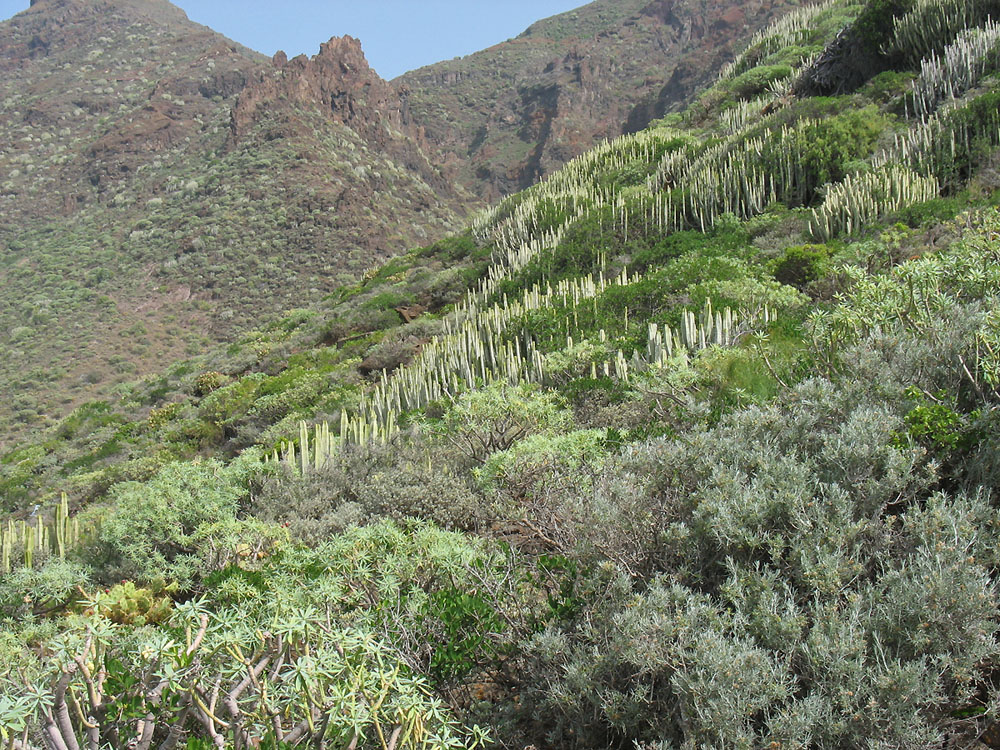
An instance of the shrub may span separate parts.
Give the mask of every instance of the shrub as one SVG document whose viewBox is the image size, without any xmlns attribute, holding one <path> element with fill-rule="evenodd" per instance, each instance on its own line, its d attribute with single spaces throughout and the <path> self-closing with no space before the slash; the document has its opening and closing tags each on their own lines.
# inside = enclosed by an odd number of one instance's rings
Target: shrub
<svg viewBox="0 0 1000 750">
<path fill-rule="evenodd" d="M 52 557 L 36 568 L 21 568 L 0 577 L 0 618 L 26 622 L 31 618 L 59 612 L 69 604 L 79 597 L 79 587 L 88 585 L 91 570 L 77 563 Z"/>
<path fill-rule="evenodd" d="M 202 572 L 196 535 L 203 526 L 235 518 L 240 502 L 248 493 L 248 486 L 257 470 L 258 455 L 251 451 L 226 467 L 216 461 L 177 463 L 166 466 L 147 482 L 128 482 L 117 485 L 109 495 L 115 509 L 100 525 L 94 557 L 101 561 L 101 578 L 114 580 L 132 579 L 143 583 L 161 578 L 189 586 Z"/>
<path fill-rule="evenodd" d="M 478 728 L 463 728 L 429 691 L 425 680 L 411 674 L 390 645 L 364 630 L 330 625 L 318 609 L 292 610 L 259 620 L 233 609 L 213 612 L 213 618 L 195 601 L 176 608 L 170 628 L 188 637 L 171 638 L 162 630 L 114 626 L 96 614 L 70 625 L 61 649 L 36 656 L 24 654 L 27 668 L 0 677 L 4 695 L 52 696 L 51 700 L 19 701 L 13 705 L 16 726 L 28 724 L 34 732 L 44 730 L 55 746 L 74 746 L 83 734 L 103 744 L 118 743 L 119 724 L 132 727 L 141 722 L 141 737 L 172 747 L 179 736 L 192 732 L 195 747 L 204 739 L 219 747 L 227 746 L 320 744 L 324 738 L 337 746 L 356 744 L 361 737 L 379 736 L 401 748 L 439 750 L 458 746 L 479 747 L 489 738 Z M 94 659 L 95 653 L 104 656 L 100 672 L 68 668 Z M 231 698 L 213 707 L 196 696 L 211 695 L 215 689 Z M 99 709 L 112 698 L 120 703 L 119 710 L 107 713 Z M 286 668 L 267 669 L 274 658 Z M 71 705 L 81 705 L 81 712 L 72 712 Z M 13 722 L 5 715 L 5 731 Z M 256 679 L 246 679 L 249 668 Z"/>
<path fill-rule="evenodd" d="M 162 623 L 170 617 L 173 605 L 170 595 L 176 592 L 177 585 L 166 585 L 163 580 L 151 581 L 149 588 L 138 587 L 131 581 L 125 581 L 114 586 L 102 593 L 98 592 L 88 599 L 88 613 L 97 615 L 119 625 L 154 625 Z"/>
<path fill-rule="evenodd" d="M 532 434 L 560 431 L 568 428 L 572 423 L 572 416 L 556 394 L 543 392 L 531 385 L 511 386 L 505 383 L 498 383 L 482 389 L 463 393 L 444 416 L 441 426 L 441 434 L 461 452 L 473 460 L 480 463 L 493 453 L 505 450 L 518 441 Z"/>
<path fill-rule="evenodd" d="M 997 530 L 986 522 L 991 512 L 985 497 L 965 498 L 929 494 L 935 476 L 916 451 L 891 446 L 893 432 L 904 424 L 901 415 L 882 404 L 859 401 L 828 383 L 813 380 L 788 391 L 780 404 L 747 409 L 675 441 L 655 441 L 629 450 L 606 471 L 594 494 L 564 499 L 564 506 L 592 513 L 558 517 L 558 530 L 574 524 L 595 557 L 613 560 L 626 575 L 608 580 L 581 605 L 587 615 L 555 624 L 531 640 L 523 688 L 525 720 L 546 715 L 553 741 L 571 741 L 580 748 L 646 742 L 706 746 L 858 746 L 874 736 L 895 745 L 929 746 L 963 725 L 944 710 L 969 705 L 984 684 L 984 658 L 995 649 L 994 595 L 988 571 L 995 554 Z"/>
<path fill-rule="evenodd" d="M 554 436 L 544 435 L 534 435 L 517 442 L 509 449 L 492 454 L 474 474 L 486 492 L 500 491 L 515 500 L 534 494 L 537 484 L 552 481 L 569 474 L 592 474 L 602 467 L 606 453 L 607 433 L 597 430 L 582 430 Z"/>
<path fill-rule="evenodd" d="M 194 394 L 201 397 L 206 396 L 224 386 L 229 382 L 229 378 L 222 373 L 215 371 L 209 371 L 201 374 L 195 379 L 194 388 Z"/>
<path fill-rule="evenodd" d="M 334 454 L 320 469 L 305 476 L 283 474 L 270 478 L 254 499 L 251 509 L 260 519 L 285 525 L 294 538 L 315 545 L 353 525 L 362 525 L 389 518 L 399 520 L 414 518 L 431 521 L 447 529 L 471 529 L 481 527 L 490 517 L 481 499 L 473 492 L 463 470 L 464 461 L 446 446 L 415 442 L 404 434 L 388 445 L 349 446 Z"/>
<path fill-rule="evenodd" d="M 824 277 L 830 271 L 829 250 L 825 245 L 806 245 L 786 248 L 774 262 L 774 278 L 783 284 L 793 286 L 801 290 L 805 288 L 808 284 Z"/>
<path fill-rule="evenodd" d="M 174 402 L 151 410 L 147 420 L 147 424 L 151 429 L 155 430 L 159 429 L 169 423 L 178 415 L 181 410 L 181 404 Z"/>
<path fill-rule="evenodd" d="M 748 100 L 753 98 L 767 90 L 768 86 L 772 83 L 789 77 L 793 69 L 787 65 L 767 65 L 755 67 L 733 79 L 727 85 L 734 95 L 741 99 Z"/>
</svg>

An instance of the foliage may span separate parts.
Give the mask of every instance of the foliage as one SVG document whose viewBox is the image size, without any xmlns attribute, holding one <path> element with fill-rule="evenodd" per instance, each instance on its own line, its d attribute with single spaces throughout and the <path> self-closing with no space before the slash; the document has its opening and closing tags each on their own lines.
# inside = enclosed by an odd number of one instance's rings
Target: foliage
<svg viewBox="0 0 1000 750">
<path fill-rule="evenodd" d="M 178 607 L 168 634 L 117 626 L 97 615 L 75 623 L 60 639 L 58 652 L 33 661 L 24 673 L 31 700 L 21 708 L 21 721 L 36 714 L 44 724 L 47 741 L 58 747 L 73 745 L 87 737 L 102 742 L 134 741 L 141 749 L 165 742 L 173 748 L 184 733 L 188 717 L 201 723 L 215 745 L 245 746 L 257 742 L 295 746 L 321 738 L 344 745 L 361 740 L 387 747 L 415 748 L 478 747 L 488 738 L 477 726 L 466 736 L 438 700 L 428 697 L 422 679 L 412 676 L 385 645 L 368 633 L 333 627 L 317 609 L 291 610 L 252 624 L 236 611 L 215 611 L 215 627 L 198 602 Z M 70 712 L 71 695 L 80 695 L 93 722 L 85 722 Z M 224 700 L 216 706 L 205 701 L 217 687 Z M 102 710 L 105 698 L 113 698 L 120 707 L 114 711 Z M 113 665 L 110 674 L 95 673 L 93 664 Z M 17 727 L 8 718 L 4 729 Z M 8 686 L 19 679 L 9 674 Z"/>
<path fill-rule="evenodd" d="M 177 591 L 177 585 L 166 585 L 163 579 L 151 582 L 148 588 L 138 587 L 131 581 L 125 581 L 112 587 L 108 590 L 94 594 L 88 601 L 88 613 L 104 618 L 115 624 L 140 626 L 148 624 L 156 625 L 164 622 L 170 617 L 173 603 L 169 596 Z"/>
<path fill-rule="evenodd" d="M 587 736 L 593 745 L 625 740 L 766 746 L 772 741 L 850 746 L 875 736 L 898 743 L 925 742 L 942 732 L 931 723 L 931 705 L 962 706 L 973 698 L 983 655 L 995 647 L 991 589 L 984 555 L 994 542 L 979 538 L 986 500 L 937 497 L 925 508 L 918 501 L 934 477 L 912 451 L 885 446 L 900 418 L 875 405 L 850 403 L 828 383 L 808 382 L 789 393 L 784 406 L 748 409 L 714 428 L 677 441 L 638 446 L 594 498 L 613 496 L 620 515 L 612 542 L 606 536 L 593 551 L 645 574 L 633 583 L 621 579 L 592 604 L 593 617 L 546 631 L 531 643 L 543 681 L 532 681 L 529 712 L 554 717 L 557 736 Z M 639 538 L 630 522 L 644 526 L 637 512 L 661 519 L 657 532 Z M 961 527 L 960 537 L 941 545 L 942 536 Z M 909 641 L 912 627 L 924 634 Z"/>
<path fill-rule="evenodd" d="M 775 261 L 774 272 L 775 279 L 781 283 L 802 289 L 808 284 L 824 277 L 829 271 L 829 249 L 823 245 L 805 245 L 786 248 Z"/>
<path fill-rule="evenodd" d="M 508 449 L 496 452 L 489 456 L 483 466 L 475 471 L 475 476 L 487 491 L 501 489 L 513 498 L 519 498 L 531 493 L 532 486 L 540 480 L 557 480 L 562 475 L 596 471 L 602 467 L 606 452 L 607 434 L 597 430 L 571 431 L 558 436 L 536 435 L 521 440 Z"/>
<path fill-rule="evenodd" d="M 500 383 L 462 395 L 448 411 L 442 421 L 443 434 L 459 450 L 474 461 L 481 462 L 493 453 L 506 450 L 520 440 L 534 434 L 543 434 L 566 429 L 572 422 L 572 416 L 555 395 L 542 392 L 529 386 L 514 387 Z"/>
<path fill-rule="evenodd" d="M 434 685 L 462 686 L 481 677 L 481 670 L 496 669 L 519 638 L 536 628 L 535 620 L 541 616 L 537 599 L 549 584 L 532 583 L 528 565 L 489 540 L 445 531 L 425 523 L 409 521 L 404 525 L 378 521 L 329 536 L 313 549 L 294 548 L 254 573 L 232 567 L 211 576 L 213 607 L 236 607 L 270 617 L 276 601 L 297 607 L 326 609 L 343 625 L 378 634 L 414 670 L 428 675 Z"/>
<path fill-rule="evenodd" d="M 201 565 L 198 533 L 204 526 L 235 518 L 241 499 L 246 496 L 255 471 L 255 456 L 251 453 L 226 466 L 214 460 L 198 463 L 180 463 L 169 465 L 146 483 L 128 482 L 119 485 L 110 493 L 115 512 L 102 520 L 93 555 L 100 560 L 106 576 L 151 581 L 159 577 L 189 585 L 200 574 L 206 572 Z"/>
<path fill-rule="evenodd" d="M 977 399 L 994 397 L 997 349 L 992 343 L 994 320 L 988 311 L 995 308 L 995 295 L 998 288 L 996 246 L 990 239 L 998 220 L 996 211 L 992 210 L 978 217 L 981 226 L 947 251 L 928 255 L 903 263 L 887 275 L 872 277 L 857 268 L 846 270 L 853 276 L 854 286 L 847 300 L 830 313 L 814 311 L 812 324 L 818 347 L 828 356 L 857 338 L 893 330 L 907 336 L 928 336 L 946 320 L 951 324 L 952 316 L 959 314 L 966 318 L 966 330 L 955 355 L 960 363 L 961 382 L 953 384 L 956 393 L 973 393 Z M 936 341 L 945 343 L 939 336 Z"/>
<path fill-rule="evenodd" d="M 1000 257 L 1000 212 L 976 202 L 989 193 L 997 131 L 992 25 L 934 36 L 938 56 L 918 61 L 905 50 L 859 49 L 892 69 L 856 95 L 824 98 L 795 94 L 802 58 L 820 51 L 858 7 L 838 0 L 798 10 L 759 35 L 695 106 L 643 132 L 607 142 L 477 218 L 468 231 L 392 260 L 309 306 L 116 392 L 114 400 L 81 405 L 60 426 L 0 455 L 0 489 L 7 507 L 26 510 L 68 484 L 58 521 L 83 507 L 81 539 L 59 556 L 50 542 L 39 547 L 30 568 L 15 536 L 0 587 L 0 731 L 20 750 L 66 741 L 166 746 L 478 747 L 490 738 L 511 747 L 927 747 L 969 743 L 996 721 L 1000 548 L 993 489 L 1000 484 Z M 874 0 L 837 45 L 886 44 L 901 20 L 939 12 L 925 3 Z"/>
<path fill-rule="evenodd" d="M 792 72 L 792 67 L 785 65 L 773 65 L 771 66 L 758 66 L 732 79 L 728 84 L 734 95 L 742 99 L 749 99 L 760 94 L 766 90 L 769 85 L 776 81 L 789 77 Z"/>
<path fill-rule="evenodd" d="M 26 622 L 32 617 L 59 611 L 79 597 L 80 586 L 88 586 L 91 573 L 84 565 L 56 558 L 50 558 L 41 565 L 33 568 L 24 567 L 0 577 L 0 619 Z"/>
</svg>

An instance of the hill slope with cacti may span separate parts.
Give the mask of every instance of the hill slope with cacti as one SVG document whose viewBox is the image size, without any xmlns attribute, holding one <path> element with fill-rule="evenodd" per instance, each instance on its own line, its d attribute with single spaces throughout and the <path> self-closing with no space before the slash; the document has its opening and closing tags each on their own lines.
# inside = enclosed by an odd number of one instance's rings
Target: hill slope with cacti
<svg viewBox="0 0 1000 750">
<path fill-rule="evenodd" d="M 315 56 L 265 58 L 192 21 L 166 0 L 41 0 L 0 27 L 0 213 L 0 386 L 0 447 L 94 399 L 112 399 L 116 388 L 160 369 L 161 363 L 196 354 L 253 328 L 257 321 L 342 287 L 389 258 L 457 231 L 499 189 L 492 178 L 465 169 L 464 149 L 439 136 L 485 126 L 476 107 L 438 110 L 424 105 L 447 98 L 409 80 L 385 82 L 370 69 L 357 39 L 333 37 Z M 533 97 L 508 120 L 503 113 L 504 150 L 489 157 L 493 173 L 525 172 L 501 190 L 525 185 L 622 128 L 623 105 L 669 83 L 675 50 L 684 48 L 711 62 L 697 69 L 716 70 L 730 49 L 788 4 L 779 0 L 731 14 L 710 29 L 657 11 L 658 4 L 630 2 L 611 12 L 605 0 L 541 23 L 540 66 L 573 50 L 594 63 L 582 92 L 555 94 L 560 122 L 573 122 L 574 135 L 526 172 L 521 160 L 546 116 Z M 502 90 L 521 63 L 499 50 L 526 46 L 516 41 L 494 48 L 489 66 Z M 651 111 L 682 104 L 695 90 L 688 82 L 663 93 Z M 450 75 L 473 78 L 483 73 L 480 57 L 449 63 Z M 643 39 L 641 61 L 632 49 L 624 79 L 616 62 L 633 36 Z M 563 125 L 555 125 L 552 143 L 562 140 Z M 537 75 L 523 86 L 543 86 Z M 562 41 L 548 43 L 557 29 Z"/>
<path fill-rule="evenodd" d="M 687 109 L 587 152 L 538 184 L 497 203 L 462 232 L 394 259 L 359 280 L 221 347 L 119 388 L 116 400 L 93 402 L 0 456 L 0 493 L 10 518 L 0 529 L 0 732 L 10 747 L 218 746 L 645 748 L 998 746 L 1000 482 L 1000 171 L 1000 33 L 992 0 L 828 0 L 785 15 L 755 37 Z"/>
</svg>

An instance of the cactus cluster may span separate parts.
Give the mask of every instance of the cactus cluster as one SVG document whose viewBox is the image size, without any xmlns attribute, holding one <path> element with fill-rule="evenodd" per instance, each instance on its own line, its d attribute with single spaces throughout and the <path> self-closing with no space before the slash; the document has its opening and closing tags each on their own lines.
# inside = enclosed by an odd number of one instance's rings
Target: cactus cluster
<svg viewBox="0 0 1000 750">
<path fill-rule="evenodd" d="M 893 38 L 890 44 L 891 51 L 902 55 L 913 64 L 940 50 L 953 41 L 960 32 L 978 26 L 1000 11 L 1000 5 L 994 0 L 916 0 L 910 10 L 894 20 Z"/>
<path fill-rule="evenodd" d="M 661 128 L 620 137 L 607 142 L 573 160 L 538 184 L 523 193 L 504 200 L 475 219 L 471 227 L 478 240 L 493 247 L 493 266 L 487 279 L 489 285 L 522 268 L 539 253 L 558 244 L 566 227 L 588 211 L 613 203 L 620 196 L 612 189 L 603 189 L 596 184 L 595 177 L 610 171 L 620 170 L 635 162 L 654 164 L 671 144 L 687 142 L 691 137 L 670 128 Z M 540 218 L 547 208 L 560 210 L 562 221 L 556 226 L 542 226 Z"/>
<path fill-rule="evenodd" d="M 664 366 L 678 353 L 684 353 L 714 346 L 734 346 L 743 335 L 767 326 L 774 318 L 774 312 L 765 306 L 751 313 L 737 314 L 728 307 L 720 311 L 714 309 L 709 299 L 700 313 L 686 310 L 682 313 L 681 325 L 676 332 L 668 326 L 660 326 L 655 323 L 648 323 L 646 363 L 655 366 Z"/>
<path fill-rule="evenodd" d="M 448 330 L 427 345 L 417 360 L 376 385 L 353 416 L 343 411 L 337 433 L 325 422 L 310 427 L 302 421 L 297 442 L 286 441 L 279 452 L 276 448 L 268 459 L 303 475 L 319 470 L 343 444 L 364 444 L 371 441 L 386 442 L 399 432 L 399 418 L 403 412 L 421 407 L 434 400 L 449 399 L 479 384 L 504 380 L 512 384 L 544 381 L 548 375 L 543 357 L 530 337 L 518 335 L 511 341 L 502 341 L 507 330 L 527 312 L 560 304 L 574 310 L 585 300 L 592 300 L 612 285 L 625 285 L 639 280 L 625 272 L 610 281 L 601 277 L 562 281 L 556 288 L 533 286 L 516 305 L 506 300 L 479 313 L 471 313 L 460 325 L 448 320 Z M 767 306 L 748 314 L 737 314 L 729 308 L 715 310 L 709 300 L 701 312 L 683 311 L 679 329 L 648 322 L 646 352 L 633 351 L 630 357 L 620 350 L 602 363 L 591 363 L 592 377 L 602 375 L 628 381 L 633 373 L 652 367 L 666 367 L 675 356 L 714 346 L 734 346 L 745 333 L 763 328 L 774 318 Z M 574 327 L 567 333 L 566 349 L 571 350 L 581 331 Z M 597 334 L 603 344 L 608 340 L 604 329 Z"/>
<path fill-rule="evenodd" d="M 788 47 L 800 45 L 809 40 L 818 16 L 845 3 L 841 0 L 825 0 L 817 4 L 796 8 L 753 36 L 745 50 L 721 70 L 718 81 L 730 80 L 749 70 L 757 65 L 768 56 Z"/>
<path fill-rule="evenodd" d="M 798 152 L 790 145 L 780 152 L 777 165 L 761 165 L 762 137 L 749 137 L 748 130 L 761 126 L 760 114 L 776 95 L 746 104 L 730 123 L 733 134 L 707 149 L 679 130 L 660 128 L 612 140 L 580 157 L 529 190 L 501 202 L 472 222 L 476 240 L 493 248 L 492 264 L 478 285 L 445 321 L 445 332 L 427 344 L 414 361 L 376 384 L 354 413 L 343 412 L 337 430 L 324 423 L 310 427 L 302 422 L 297 441 L 289 441 L 269 456 L 304 474 L 320 466 L 344 443 L 386 442 L 399 432 L 400 415 L 482 384 L 502 380 L 512 383 L 543 381 L 546 377 L 545 360 L 533 338 L 508 330 L 528 312 L 559 305 L 575 313 L 565 333 L 569 348 L 580 334 L 575 315 L 578 306 L 601 295 L 609 286 L 628 284 L 638 280 L 627 271 L 608 279 L 601 273 L 578 279 L 536 284 L 515 301 L 497 294 L 498 286 L 546 251 L 558 245 L 571 223 L 593 211 L 611 209 L 613 228 L 627 237 L 632 228 L 665 233 L 695 227 L 707 230 L 725 212 L 746 218 L 759 212 L 802 180 L 797 171 Z M 647 352 L 616 352 L 604 363 L 593 362 L 593 371 L 626 380 L 634 370 L 667 363 L 677 352 L 734 343 L 748 327 L 771 319 L 766 309 L 741 321 L 732 310 L 714 311 L 710 305 L 699 314 L 685 311 L 679 331 L 650 324 Z M 660 165 L 648 184 L 622 190 L 600 184 L 596 177 L 637 163 Z M 840 0 L 828 0 L 774 30 L 778 34 L 796 34 L 795 24 L 805 25 L 812 14 L 834 7 Z M 773 134 L 784 143 L 802 142 L 800 130 L 816 123 L 804 119 Z"/>
<path fill-rule="evenodd" d="M 748 128 L 760 126 L 748 113 L 738 133 L 707 149 L 679 131 L 664 127 L 612 140 L 576 159 L 528 191 L 499 203 L 472 222 L 475 237 L 493 248 L 492 264 L 482 279 L 445 321 L 445 332 L 426 344 L 413 362 L 377 383 L 353 413 L 342 412 L 339 426 L 301 424 L 297 441 L 289 440 L 268 457 L 303 474 L 322 466 L 343 444 L 384 443 L 398 433 L 401 415 L 482 384 L 503 380 L 512 383 L 544 381 L 548 373 L 537 341 L 511 329 L 527 313 L 558 305 L 573 312 L 573 324 L 566 327 L 567 347 L 582 333 L 576 322 L 579 306 L 600 296 L 607 288 L 639 281 L 627 271 L 607 279 L 602 272 L 582 278 L 535 284 L 515 300 L 497 294 L 499 285 L 547 250 L 557 246 L 571 223 L 593 211 L 610 209 L 614 229 L 627 237 L 632 228 L 665 233 L 693 227 L 708 228 L 725 212 L 744 217 L 758 213 L 801 178 L 796 172 L 797 150 L 785 147 L 776 175 L 759 162 L 764 141 L 746 136 Z M 634 371 L 665 364 L 678 352 L 734 343 L 749 327 L 770 321 L 770 311 L 763 310 L 742 320 L 731 310 L 714 311 L 710 305 L 700 313 L 684 312 L 679 331 L 651 324 L 646 352 L 614 352 L 605 363 L 593 362 L 593 372 L 627 380 Z M 622 190 L 598 184 L 597 176 L 638 163 L 660 165 L 648 184 Z M 814 120 L 804 120 L 781 129 L 774 137 L 801 142 L 799 130 L 814 125 Z"/>
<path fill-rule="evenodd" d="M 890 163 L 871 172 L 847 176 L 844 180 L 828 189 L 825 202 L 811 213 L 810 230 L 815 239 L 826 241 L 839 234 L 852 235 L 873 221 L 912 205 L 933 199 L 939 195 L 940 187 L 936 178 L 922 176 L 903 166 Z"/>
<path fill-rule="evenodd" d="M 650 180 L 650 189 L 663 191 L 664 214 L 656 223 L 665 232 L 694 228 L 704 231 L 712 226 L 722 214 L 732 214 L 742 219 L 761 213 L 767 205 L 775 201 L 796 205 L 808 198 L 801 148 L 809 142 L 808 131 L 820 126 L 819 120 L 805 118 L 764 135 L 751 136 L 741 132 L 705 149 L 694 147 L 668 154 L 663 158 L 656 173 Z"/>
<path fill-rule="evenodd" d="M 941 103 L 958 98 L 978 84 L 984 75 L 997 69 L 1000 62 L 1000 25 L 991 19 L 981 27 L 963 31 L 941 53 L 931 52 L 929 56 L 921 61 L 921 71 L 911 84 L 914 114 L 924 120 L 931 116 Z"/>
<path fill-rule="evenodd" d="M 996 96 L 986 95 L 963 106 L 944 107 L 925 120 L 914 123 L 905 133 L 895 135 L 894 143 L 877 155 L 872 161 L 874 167 L 878 168 L 894 162 L 903 164 L 919 174 L 936 177 L 943 186 L 957 173 L 971 170 L 975 165 L 968 162 L 974 151 L 987 143 L 991 148 L 1000 145 L 1000 113 L 995 105 Z"/>
<path fill-rule="evenodd" d="M 748 124 L 758 122 L 763 115 L 765 109 L 775 103 L 775 96 L 769 93 L 748 101 L 738 101 L 732 106 L 722 111 L 719 120 L 726 135 L 734 135 L 745 129 Z"/>
<path fill-rule="evenodd" d="M 7 519 L 6 523 L 0 527 L 0 573 L 10 573 L 19 563 L 16 555 L 20 552 L 20 563 L 31 569 L 36 558 L 43 554 L 55 554 L 64 559 L 68 550 L 79 544 L 81 537 L 79 519 L 70 517 L 68 498 L 63 492 L 60 502 L 54 509 L 50 521 L 38 514 L 33 519 L 21 520 Z"/>
</svg>

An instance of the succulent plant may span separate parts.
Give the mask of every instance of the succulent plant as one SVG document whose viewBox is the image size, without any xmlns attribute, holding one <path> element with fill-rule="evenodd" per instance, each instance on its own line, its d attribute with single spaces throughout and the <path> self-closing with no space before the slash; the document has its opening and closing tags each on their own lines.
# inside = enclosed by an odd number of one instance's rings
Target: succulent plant
<svg viewBox="0 0 1000 750">
<path fill-rule="evenodd" d="M 36 509 L 34 516 L 26 520 L 15 520 L 9 517 L 0 531 L 0 573 L 10 573 L 19 563 L 16 553 L 20 552 L 21 557 L 20 564 L 30 568 L 39 554 L 55 554 L 65 559 L 67 551 L 78 545 L 81 537 L 80 520 L 69 516 L 69 503 L 67 495 L 63 493 L 59 503 L 53 510 L 49 519 Z"/>
<path fill-rule="evenodd" d="M 826 241 L 839 234 L 852 235 L 875 220 L 905 208 L 937 197 L 941 189 L 935 177 L 924 177 L 905 167 L 893 164 L 884 166 L 872 172 L 849 176 L 829 189 L 824 204 L 811 212 L 810 229 L 815 238 Z"/>
</svg>

